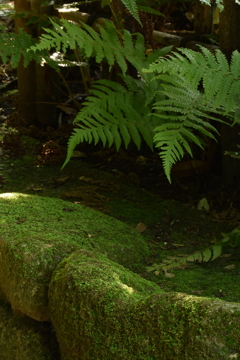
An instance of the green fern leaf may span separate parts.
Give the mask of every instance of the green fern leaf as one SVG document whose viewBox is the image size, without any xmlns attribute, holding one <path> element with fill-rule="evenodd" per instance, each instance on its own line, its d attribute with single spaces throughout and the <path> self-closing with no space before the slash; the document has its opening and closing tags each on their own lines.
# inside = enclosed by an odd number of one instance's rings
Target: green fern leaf
<svg viewBox="0 0 240 360">
<path fill-rule="evenodd" d="M 4 64 L 8 61 L 10 61 L 13 68 L 16 68 L 22 56 L 24 60 L 24 66 L 27 66 L 31 60 L 35 60 L 39 63 L 41 60 L 43 55 L 46 55 L 46 52 L 39 53 L 39 52 L 35 53 L 32 51 L 30 51 L 30 47 L 34 45 L 37 42 L 33 38 L 22 29 L 19 30 L 19 34 L 11 33 L 7 33 L 5 27 L 0 27 L 1 34 L 0 41 L 0 56 Z"/>
<path fill-rule="evenodd" d="M 127 148 L 131 140 L 131 135 L 130 135 L 126 124 L 119 123 L 119 128 L 121 136 L 124 142 L 125 148 Z"/>
<path fill-rule="evenodd" d="M 232 54 L 231 62 L 230 67 L 230 71 L 233 76 L 233 77 L 237 78 L 239 76 L 240 70 L 240 56 L 238 51 L 234 51 Z"/>
<path fill-rule="evenodd" d="M 192 89 L 197 89 L 198 86 L 201 80 L 204 87 L 204 91 L 206 106 L 206 111 L 213 111 L 218 113 L 219 107 L 225 107 L 225 114 L 231 113 L 234 109 L 233 95 L 240 93 L 240 55 L 237 51 L 233 53 L 232 58 L 231 65 L 229 66 L 225 56 L 218 50 L 215 55 L 205 48 L 201 48 L 202 53 L 198 53 L 188 49 L 180 49 L 181 54 L 174 54 L 174 56 L 158 60 L 147 69 L 145 70 L 146 72 L 165 73 L 182 77 L 182 81 L 185 82 L 185 85 Z M 164 79 L 164 75 L 157 75 L 157 78 L 162 80 L 168 82 L 168 78 Z M 208 106 L 208 102 L 210 102 L 211 106 Z M 207 110 L 207 106 L 212 109 Z"/>
<path fill-rule="evenodd" d="M 128 10 L 137 21 L 141 24 L 142 24 L 140 20 L 138 12 L 138 8 L 136 0 L 121 0 L 122 2 Z"/>
<path fill-rule="evenodd" d="M 127 147 L 132 139 L 139 149 L 143 138 L 150 147 L 153 148 L 153 129 L 155 126 L 154 116 L 149 117 L 151 109 L 145 106 L 141 92 L 138 91 L 139 87 L 137 82 L 133 81 L 128 78 L 129 84 L 131 82 L 132 92 L 128 91 L 125 87 L 120 84 L 106 80 L 100 80 L 95 83 L 92 93 L 87 99 L 82 109 L 75 118 L 74 122 L 78 127 L 70 138 L 68 146 L 68 152 L 66 160 L 63 166 L 69 161 L 76 145 L 83 141 L 92 142 L 96 144 L 101 140 L 104 146 L 115 144 L 118 150 L 122 143 Z"/>
<path fill-rule="evenodd" d="M 223 234 L 224 236 L 222 240 L 215 244 L 207 248 L 202 251 L 199 251 L 189 255 L 184 255 L 180 254 L 177 256 L 170 256 L 165 259 L 159 264 L 154 264 L 148 267 L 147 266 L 147 271 L 151 272 L 152 271 L 161 270 L 165 271 L 171 269 L 182 268 L 187 265 L 188 262 L 193 262 L 204 263 L 212 261 L 221 256 L 224 247 L 226 247 L 230 245 L 234 246 L 239 246 L 239 238 L 240 228 L 238 227 L 228 234 Z M 234 239 L 234 243 L 232 244 L 232 239 Z"/>
<path fill-rule="evenodd" d="M 148 6 L 138 5 L 138 8 L 139 10 L 147 13 L 156 15 L 165 17 L 166 16 L 162 13 Z"/>
<path fill-rule="evenodd" d="M 163 85 L 164 89 L 162 92 L 166 97 L 165 99 L 156 103 L 152 109 L 156 111 L 155 116 L 165 120 L 165 123 L 155 128 L 154 144 L 160 149 L 160 156 L 163 160 L 163 164 L 166 176 L 170 180 L 171 166 L 183 157 L 185 151 L 192 156 L 190 145 L 191 141 L 200 147 L 202 146 L 201 136 L 207 136 L 216 139 L 212 133 L 217 131 L 206 119 L 206 108 L 204 105 L 204 95 L 197 90 L 192 90 L 185 86 L 183 79 L 177 77 L 173 78 L 163 74 L 164 81 L 169 83 Z M 214 116 L 209 116 L 212 120 L 218 120 Z M 197 131 L 198 135 L 194 133 Z"/>
<path fill-rule="evenodd" d="M 142 35 L 138 34 L 136 41 L 133 41 L 132 35 L 126 30 L 123 31 L 123 44 L 120 44 L 119 35 L 111 22 L 106 24 L 106 29 L 100 27 L 100 33 L 98 33 L 91 27 L 85 24 L 82 24 L 83 29 L 76 24 L 71 23 L 65 20 L 61 20 L 61 26 L 52 21 L 55 30 L 45 28 L 46 34 L 41 35 L 40 43 L 31 48 L 34 51 L 55 48 L 57 52 L 61 50 L 65 53 L 68 47 L 75 50 L 78 47 L 86 57 L 95 56 L 97 62 L 101 62 L 105 58 L 111 67 L 116 61 L 124 74 L 127 69 L 127 60 L 134 65 L 138 70 L 142 70 L 146 59 L 145 52 L 144 40 Z"/>
</svg>

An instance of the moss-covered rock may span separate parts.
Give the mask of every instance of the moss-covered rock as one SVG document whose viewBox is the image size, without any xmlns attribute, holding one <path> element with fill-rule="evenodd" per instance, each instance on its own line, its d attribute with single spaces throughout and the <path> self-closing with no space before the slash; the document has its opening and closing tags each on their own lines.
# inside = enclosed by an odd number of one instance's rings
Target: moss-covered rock
<svg viewBox="0 0 240 360">
<path fill-rule="evenodd" d="M 0 301 L 0 360 L 60 360 L 60 355 L 57 342 L 53 335 L 50 324 L 48 323 L 39 323 L 25 316 L 23 317 L 13 313 L 8 305 Z"/>
<path fill-rule="evenodd" d="M 175 293 L 163 293 L 154 285 L 100 255 L 80 250 L 73 253 L 62 261 L 54 271 L 49 290 L 49 305 L 51 317 L 60 347 L 62 360 L 160 360 L 221 360 L 238 359 L 240 355 L 240 305 Z"/>
<path fill-rule="evenodd" d="M 129 226 L 117 220 L 86 207 L 66 202 L 62 200 L 21 194 L 0 194 L 0 209 L 1 213 L 0 228 L 0 286 L 14 309 L 19 311 L 39 321 L 49 321 L 47 292 L 52 273 L 60 261 L 72 252 L 81 248 L 98 250 L 114 261 L 132 269 L 140 264 L 144 256 L 148 255 L 148 249 L 146 244 L 139 234 Z"/>
</svg>

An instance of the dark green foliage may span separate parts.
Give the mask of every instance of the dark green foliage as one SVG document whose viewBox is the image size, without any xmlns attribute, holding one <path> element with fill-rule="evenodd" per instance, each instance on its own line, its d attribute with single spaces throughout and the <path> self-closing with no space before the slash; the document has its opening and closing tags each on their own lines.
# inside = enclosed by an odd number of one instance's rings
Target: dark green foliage
<svg viewBox="0 0 240 360">
<path fill-rule="evenodd" d="M 161 93 L 166 97 L 153 105 L 153 109 L 157 112 L 157 116 L 165 120 L 165 123 L 155 129 L 156 133 L 154 140 L 157 147 L 161 150 L 160 155 L 163 160 L 164 169 L 169 180 L 172 165 L 182 158 L 186 151 L 192 156 L 190 145 L 191 141 L 200 147 L 204 146 L 202 140 L 205 135 L 214 139 L 213 133 L 217 130 L 210 124 L 209 120 L 214 120 L 221 121 L 222 116 L 227 116 L 234 121 L 234 111 L 237 115 L 238 106 L 235 99 L 240 96 L 240 56 L 238 52 L 233 52 L 231 64 L 229 65 L 224 55 L 218 50 L 215 55 L 205 48 L 201 48 L 202 54 L 188 49 L 179 49 L 181 53 L 174 53 L 166 58 L 161 58 L 151 65 L 144 71 L 156 74 L 155 80 L 158 79 L 161 83 L 164 89 Z M 202 92 L 199 90 L 200 84 L 203 88 Z"/>
<path fill-rule="evenodd" d="M 205 48 L 201 47 L 201 52 L 197 52 L 187 49 L 180 49 L 181 54 L 177 53 L 174 53 L 167 58 L 163 58 L 151 65 L 148 71 L 158 73 L 157 77 L 173 85 L 169 88 L 170 92 L 175 85 L 171 83 L 176 76 L 181 79 L 182 85 L 194 90 L 198 88 L 200 83 L 203 87 L 204 96 L 203 101 L 209 109 L 214 111 L 220 108 L 222 111 L 223 107 L 226 114 L 230 113 L 235 107 L 234 96 L 240 96 L 240 87 L 239 83 L 240 75 L 240 55 L 238 51 L 233 52 L 231 62 L 229 65 L 224 54 L 218 49 L 215 54 L 213 54 Z M 165 72 L 168 76 L 161 75 Z"/>
<path fill-rule="evenodd" d="M 96 143 L 101 140 L 104 146 L 116 145 L 117 149 L 123 144 L 127 147 L 132 139 L 139 149 L 142 138 L 152 150 L 154 145 L 159 149 L 166 175 L 169 180 L 172 166 L 187 153 L 192 156 L 191 143 L 204 147 L 206 136 L 214 139 L 217 132 L 210 120 L 222 121 L 222 116 L 228 116 L 233 123 L 239 121 L 240 115 L 240 56 L 237 51 L 233 53 L 230 66 L 223 54 L 219 50 L 214 54 L 201 47 L 201 54 L 184 48 L 178 53 L 174 53 L 170 56 L 163 57 L 170 51 L 170 47 L 161 50 L 157 50 L 147 56 L 143 37 L 140 33 L 133 35 L 126 30 L 117 30 L 111 22 L 106 22 L 106 28 L 99 28 L 99 33 L 86 24 L 81 24 L 82 28 L 66 20 L 62 20 L 59 24 L 52 21 L 53 29 L 47 28 L 37 44 L 28 34 L 22 32 L 18 35 L 13 34 L 9 36 L 4 30 L 0 43 L 2 51 L 0 55 L 5 63 L 9 59 L 15 67 L 23 54 L 25 67 L 33 59 L 39 62 L 43 60 L 55 67 L 65 62 L 62 55 L 70 49 L 79 51 L 83 60 L 82 66 L 87 64 L 89 57 L 94 57 L 98 63 L 105 61 L 111 68 L 117 64 L 122 74 L 122 84 L 111 81 L 96 81 L 87 100 L 75 120 L 77 127 L 70 139 L 67 158 L 64 165 L 68 162 L 76 145 L 83 141 Z M 125 5 L 135 18 L 138 16 L 136 2 L 127 0 Z M 130 62 L 139 74 L 137 80 L 126 74 Z M 54 49 L 57 55 L 54 59 L 48 53 Z"/>
<path fill-rule="evenodd" d="M 38 52 L 31 51 L 27 52 L 26 49 L 28 49 L 35 44 L 35 40 L 31 36 L 21 29 L 20 28 L 19 34 L 12 33 L 8 33 L 5 27 L 1 25 L 0 29 L 1 33 L 0 40 L 0 56 L 4 64 L 8 61 L 10 61 L 13 68 L 16 68 L 23 54 L 24 58 L 24 66 L 27 66 L 31 60 L 39 60 Z"/>
<path fill-rule="evenodd" d="M 159 270 L 159 269 L 165 271 L 172 269 L 185 267 L 189 262 L 205 263 L 214 260 L 219 257 L 222 253 L 224 248 L 228 246 L 235 247 L 240 245 L 240 227 L 236 227 L 232 232 L 228 234 L 224 234 L 224 238 L 220 241 L 213 245 L 207 248 L 202 251 L 194 252 L 193 254 L 187 255 L 180 254 L 177 256 L 172 256 L 168 257 L 161 262 L 163 263 L 158 264 L 154 264 L 148 267 L 148 272 Z"/>
<path fill-rule="evenodd" d="M 115 144 L 118 150 L 123 142 L 126 148 L 132 139 L 138 148 L 141 146 L 141 136 L 152 150 L 153 148 L 153 137 L 154 119 L 154 114 L 151 114 L 151 107 L 146 104 L 145 89 L 140 89 L 141 82 L 133 79 L 131 77 L 127 77 L 128 88 L 114 82 L 106 80 L 102 80 L 95 82 L 94 87 L 83 108 L 78 114 L 75 121 L 79 128 L 75 130 L 69 141 L 68 151 L 68 155 L 64 165 L 68 162 L 76 145 L 84 141 L 97 143 L 100 139 L 104 146 Z"/>
<path fill-rule="evenodd" d="M 199 53 L 186 49 L 181 50 L 182 54 L 174 53 L 166 58 L 162 57 L 170 50 L 157 51 L 146 58 L 143 38 L 139 33 L 135 41 L 130 33 L 123 29 L 122 38 L 112 24 L 107 24 L 106 29 L 100 29 L 100 34 L 84 24 L 82 30 L 76 25 L 63 21 L 63 28 L 54 23 L 56 30 L 47 30 L 48 34 L 42 36 L 41 41 L 34 49 L 49 49 L 54 46 L 58 52 L 61 48 L 65 52 L 68 46 L 72 49 L 79 47 L 86 57 L 95 56 L 97 63 L 106 60 L 111 67 L 116 62 L 125 75 L 128 60 L 136 68 L 141 78 L 137 80 L 125 76 L 126 87 L 113 82 L 96 82 L 91 94 L 84 103 L 84 107 L 75 119 L 80 129 L 76 129 L 69 142 L 69 150 L 65 165 L 69 160 L 75 147 L 80 142 L 85 141 L 97 143 L 100 139 L 105 146 L 115 144 L 118 150 L 122 142 L 127 147 L 131 139 L 140 147 L 142 137 L 152 149 L 153 143 L 160 149 L 160 153 L 166 175 L 170 181 L 171 166 L 182 158 L 187 151 L 192 157 L 191 142 L 203 148 L 205 136 L 215 139 L 213 134 L 216 130 L 209 120 L 222 121 L 219 116 L 226 115 L 233 115 L 236 105 L 235 97 L 240 95 L 240 88 L 238 84 L 240 57 L 236 51 L 233 55 L 230 67 L 224 55 L 218 50 L 214 56 L 210 51 L 204 49 Z M 201 83 L 203 87 L 203 91 L 198 90 Z M 152 138 L 153 130 L 156 134 Z"/>
</svg>

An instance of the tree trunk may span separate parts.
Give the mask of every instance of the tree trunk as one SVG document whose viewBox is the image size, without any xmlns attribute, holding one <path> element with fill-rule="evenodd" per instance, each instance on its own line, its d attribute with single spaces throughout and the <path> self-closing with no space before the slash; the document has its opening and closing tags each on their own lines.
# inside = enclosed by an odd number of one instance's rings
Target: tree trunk
<svg viewBox="0 0 240 360">
<path fill-rule="evenodd" d="M 197 38 L 204 34 L 212 34 L 213 32 L 213 16 L 214 8 L 205 4 L 201 3 L 200 0 L 196 0 L 194 7 L 194 31 L 195 35 Z"/>
<path fill-rule="evenodd" d="M 18 79 L 18 86 L 19 94 L 18 98 L 19 106 L 19 116 L 25 121 L 27 125 L 34 125 L 40 127 L 50 126 L 57 122 L 56 117 L 57 112 L 56 107 L 56 103 L 58 100 L 57 87 L 53 85 L 52 78 L 56 82 L 57 74 L 47 65 L 41 66 L 33 61 L 25 68 L 23 64 L 23 60 L 21 60 L 18 65 L 17 71 Z M 15 11 L 18 13 L 29 13 L 30 11 L 34 12 L 40 17 L 43 12 L 48 14 L 49 8 L 41 6 L 43 0 L 35 0 L 31 1 L 25 0 L 15 0 Z M 36 26 L 31 25 L 27 25 L 28 20 L 24 17 L 15 17 L 15 30 L 18 34 L 19 29 L 22 28 L 29 34 L 34 37 L 39 36 L 39 32 Z"/>
<path fill-rule="evenodd" d="M 220 14 L 220 26 L 219 30 L 220 44 L 220 49 L 226 56 L 229 62 L 231 58 L 232 52 L 236 50 L 240 51 L 239 22 L 240 24 L 240 5 L 236 4 L 234 0 L 224 0 L 224 10 Z M 240 132 L 240 126 L 238 125 L 231 127 L 223 124 L 221 128 L 221 137 L 222 159 L 223 177 L 226 182 L 230 182 L 235 179 L 239 178 L 240 174 L 240 160 L 224 155 L 225 151 L 239 151 L 239 148 L 237 148 L 237 144 L 240 144 L 240 136 L 238 135 Z"/>
</svg>

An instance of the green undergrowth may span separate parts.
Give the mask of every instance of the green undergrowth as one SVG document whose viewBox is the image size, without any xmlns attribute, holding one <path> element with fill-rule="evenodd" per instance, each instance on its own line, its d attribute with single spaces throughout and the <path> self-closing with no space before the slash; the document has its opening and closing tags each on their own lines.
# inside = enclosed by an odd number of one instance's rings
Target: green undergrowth
<svg viewBox="0 0 240 360">
<path fill-rule="evenodd" d="M 239 302 L 240 296 L 240 289 L 236 285 L 240 280 L 239 248 L 225 248 L 222 256 L 211 262 L 203 264 L 191 263 L 184 269 L 175 269 L 166 274 L 162 271 L 156 272 L 147 272 L 147 267 L 154 263 L 158 263 L 168 256 L 178 256 L 178 254 L 190 254 L 194 252 L 203 250 L 222 238 L 222 233 L 229 233 L 236 226 L 226 223 L 213 221 L 211 215 L 203 211 L 193 210 L 186 207 L 178 202 L 170 200 L 163 200 L 156 195 L 147 191 L 134 183 L 132 178 L 117 171 L 107 172 L 100 170 L 87 159 L 72 160 L 64 170 L 60 171 L 61 165 L 45 165 L 37 164 L 35 159 L 29 156 L 19 159 L 10 159 L 4 160 L 3 168 L 6 175 L 4 184 L 2 184 L 1 192 L 20 192 L 42 196 L 61 198 L 68 201 L 89 205 L 135 228 L 140 223 L 146 224 L 146 229 L 141 235 L 149 245 L 150 255 L 145 261 L 144 267 L 139 268 L 138 273 L 147 279 L 157 283 L 164 291 L 177 291 L 193 295 L 219 298 L 228 301 Z M 84 191 L 89 193 L 89 197 L 85 198 L 73 196 L 80 192 L 80 196 Z M 64 177 L 68 179 L 61 182 Z"/>
</svg>

